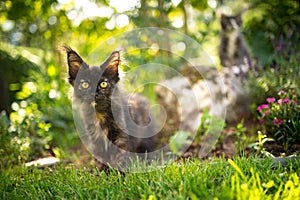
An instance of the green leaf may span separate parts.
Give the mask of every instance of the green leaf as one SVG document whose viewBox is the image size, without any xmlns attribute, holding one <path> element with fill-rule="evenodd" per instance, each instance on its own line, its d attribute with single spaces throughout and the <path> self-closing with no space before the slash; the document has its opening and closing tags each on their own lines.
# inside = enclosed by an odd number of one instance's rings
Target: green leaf
<svg viewBox="0 0 300 200">
<path fill-rule="evenodd" d="M 169 143 L 170 141 L 170 147 L 173 153 L 177 154 L 178 152 L 179 154 L 180 149 L 185 146 L 189 144 L 191 144 L 192 140 L 188 138 L 192 136 L 192 134 L 191 133 L 182 131 L 178 131 L 170 138 Z"/>
</svg>

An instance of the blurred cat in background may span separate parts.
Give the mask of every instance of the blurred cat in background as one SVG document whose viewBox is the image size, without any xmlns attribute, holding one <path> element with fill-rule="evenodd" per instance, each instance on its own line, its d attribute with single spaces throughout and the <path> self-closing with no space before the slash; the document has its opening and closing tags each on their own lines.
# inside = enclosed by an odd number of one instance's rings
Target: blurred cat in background
<svg viewBox="0 0 300 200">
<path fill-rule="evenodd" d="M 221 13 L 221 26 L 222 28 L 220 36 L 219 56 L 222 66 L 225 67 L 231 68 L 235 75 L 244 74 L 251 68 L 250 51 L 247 45 L 244 37 L 242 31 L 242 27 L 243 23 L 241 13 L 233 16 L 228 16 Z"/>
</svg>

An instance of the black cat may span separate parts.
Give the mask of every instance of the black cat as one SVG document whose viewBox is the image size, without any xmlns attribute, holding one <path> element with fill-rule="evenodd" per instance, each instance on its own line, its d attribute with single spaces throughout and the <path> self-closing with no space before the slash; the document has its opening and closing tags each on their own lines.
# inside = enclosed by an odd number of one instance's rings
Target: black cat
<svg viewBox="0 0 300 200">
<path fill-rule="evenodd" d="M 99 66 L 90 66 L 84 62 L 82 58 L 73 50 L 67 46 L 63 46 L 67 53 L 67 57 L 69 72 L 69 83 L 74 87 L 73 102 L 73 110 L 75 109 L 82 123 L 81 131 L 82 137 L 88 148 L 98 160 L 106 165 L 110 165 L 114 167 L 123 166 L 127 158 L 134 154 L 135 156 L 144 155 L 145 152 L 151 152 L 155 150 L 156 142 L 154 121 L 151 116 L 150 107 L 149 103 L 145 97 L 135 94 L 125 96 L 120 91 L 118 86 L 119 78 L 118 68 L 120 61 L 120 51 L 113 51 L 110 56 Z"/>
</svg>

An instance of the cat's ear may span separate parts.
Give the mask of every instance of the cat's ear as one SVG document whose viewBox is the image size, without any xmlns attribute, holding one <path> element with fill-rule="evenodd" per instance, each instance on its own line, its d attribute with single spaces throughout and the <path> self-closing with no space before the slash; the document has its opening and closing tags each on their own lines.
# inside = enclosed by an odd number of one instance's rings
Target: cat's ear
<svg viewBox="0 0 300 200">
<path fill-rule="evenodd" d="M 225 20 L 228 19 L 229 16 L 223 13 L 221 13 L 221 20 Z"/>
<path fill-rule="evenodd" d="M 104 67 L 105 71 L 104 72 L 105 76 L 106 76 L 111 79 L 115 80 L 116 83 L 119 80 L 118 67 L 120 63 L 120 51 L 115 51 L 111 53 L 111 54 L 102 65 L 101 67 Z"/>
<path fill-rule="evenodd" d="M 236 23 L 240 26 L 242 25 L 242 14 L 240 13 L 235 16 Z"/>
<path fill-rule="evenodd" d="M 73 83 L 75 80 L 77 75 L 80 68 L 84 63 L 84 62 L 80 56 L 79 56 L 77 52 L 76 52 L 68 46 L 66 45 L 64 45 L 63 48 L 67 54 L 67 59 L 69 70 L 69 83 L 73 85 Z M 86 66 L 88 65 L 83 65 Z"/>
<path fill-rule="evenodd" d="M 221 13 L 221 21 L 220 19 L 221 23 L 221 26 L 223 30 L 226 30 L 228 22 L 228 16 L 227 16 L 223 13 Z"/>
</svg>

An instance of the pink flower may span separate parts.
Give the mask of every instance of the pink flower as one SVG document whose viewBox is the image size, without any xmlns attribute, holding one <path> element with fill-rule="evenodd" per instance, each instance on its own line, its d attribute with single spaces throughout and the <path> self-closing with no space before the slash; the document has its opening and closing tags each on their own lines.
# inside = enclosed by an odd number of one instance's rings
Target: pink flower
<svg viewBox="0 0 300 200">
<path fill-rule="evenodd" d="M 286 98 L 284 98 L 283 101 L 284 104 L 286 104 L 290 102 L 291 102 L 291 100 Z"/>
<path fill-rule="evenodd" d="M 264 119 L 260 119 L 259 121 L 261 125 L 262 124 L 264 123 Z"/>
<path fill-rule="evenodd" d="M 263 116 L 265 116 L 269 114 L 270 113 L 266 111 L 266 112 L 263 113 Z"/>
<path fill-rule="evenodd" d="M 281 99 L 280 98 L 277 102 L 279 103 L 277 104 L 282 104 L 283 100 Z"/>
<path fill-rule="evenodd" d="M 270 97 L 265 100 L 269 103 L 271 103 L 276 101 L 276 99 L 274 97 Z"/>
<path fill-rule="evenodd" d="M 298 103 L 294 101 L 293 100 L 292 105 L 296 105 Z"/>
<path fill-rule="evenodd" d="M 281 125 L 283 121 L 280 119 L 274 119 L 273 122 L 274 125 Z"/>
<path fill-rule="evenodd" d="M 285 94 L 287 93 L 283 90 L 280 90 L 278 94 L 281 95 Z"/>
<path fill-rule="evenodd" d="M 260 111 L 264 109 L 265 109 L 269 108 L 268 104 L 263 104 L 259 106 L 258 106 L 257 110 Z"/>
</svg>

